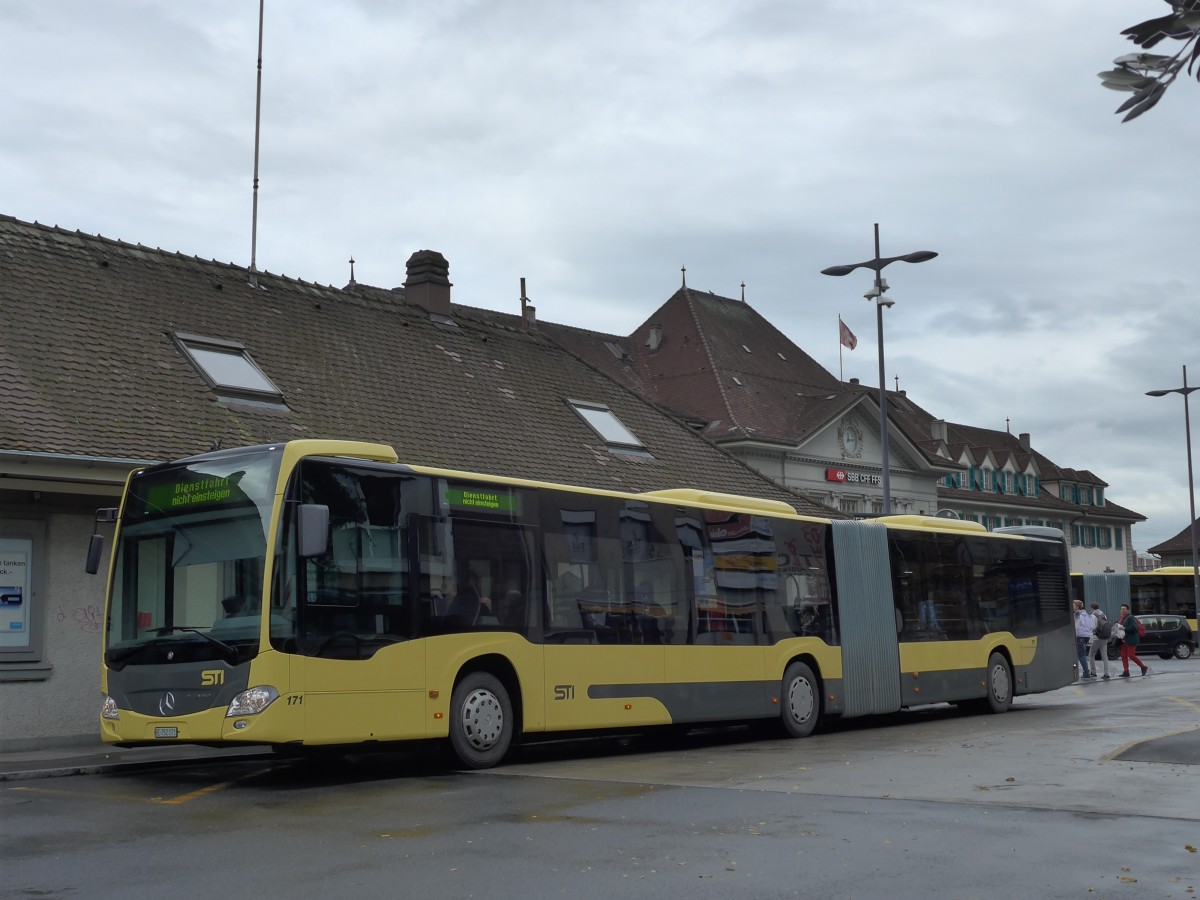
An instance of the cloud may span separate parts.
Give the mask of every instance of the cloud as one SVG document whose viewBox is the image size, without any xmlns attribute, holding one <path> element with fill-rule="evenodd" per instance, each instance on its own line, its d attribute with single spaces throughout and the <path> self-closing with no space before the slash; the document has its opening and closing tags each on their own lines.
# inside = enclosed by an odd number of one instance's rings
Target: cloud
<svg viewBox="0 0 1200 900">
<path fill-rule="evenodd" d="M 862 343 L 842 357 L 846 376 L 877 381 L 869 274 L 827 279 L 821 268 L 871 258 L 877 221 L 884 255 L 933 248 L 938 259 L 886 270 L 897 304 L 884 316 L 889 371 L 920 405 L 951 421 L 1031 432 L 1037 447 L 1061 465 L 1092 470 L 1111 484 L 1109 498 L 1151 517 L 1134 531 L 1137 547 L 1159 542 L 1187 525 L 1186 474 L 1179 398 L 1152 400 L 1143 391 L 1177 384 L 1197 342 L 1193 227 L 1181 182 L 1200 134 L 1200 88 L 1182 79 L 1152 113 L 1124 127 L 1113 112 L 1123 97 L 1102 89 L 1095 75 L 1130 47 L 1118 32 L 1155 11 L 1117 0 L 964 4 L 943 0 L 814 0 L 807 2 L 450 0 L 420 7 L 373 0 L 312 5 L 267 0 L 265 14 L 257 265 L 319 283 L 345 284 L 353 255 L 359 280 L 394 287 L 417 248 L 444 252 L 459 301 L 514 312 L 523 275 L 544 319 L 628 333 L 678 287 L 684 265 L 689 285 L 746 299 L 828 369 L 838 372 L 837 316 L 841 313 Z M 244 265 L 250 262 L 258 4 L 217 0 L 204 5 L 58 0 L 0 8 L 0 72 L 11 85 L 0 164 L 7 214 Z"/>
</svg>

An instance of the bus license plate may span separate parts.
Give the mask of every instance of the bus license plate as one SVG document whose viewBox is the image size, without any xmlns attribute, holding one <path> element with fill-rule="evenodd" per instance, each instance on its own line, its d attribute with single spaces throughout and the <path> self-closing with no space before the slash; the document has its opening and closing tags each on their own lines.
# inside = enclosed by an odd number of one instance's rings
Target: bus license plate
<svg viewBox="0 0 1200 900">
<path fill-rule="evenodd" d="M 154 737 L 157 739 L 178 738 L 178 728 L 173 726 L 169 727 L 155 727 L 154 732 Z"/>
</svg>

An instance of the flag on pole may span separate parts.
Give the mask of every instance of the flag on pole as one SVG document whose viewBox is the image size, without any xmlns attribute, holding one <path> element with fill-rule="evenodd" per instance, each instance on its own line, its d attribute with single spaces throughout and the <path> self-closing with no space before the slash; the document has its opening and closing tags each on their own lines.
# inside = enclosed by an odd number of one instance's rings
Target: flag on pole
<svg viewBox="0 0 1200 900">
<path fill-rule="evenodd" d="M 857 344 L 857 338 L 839 317 L 840 343 L 849 349 L 854 350 Z"/>
</svg>

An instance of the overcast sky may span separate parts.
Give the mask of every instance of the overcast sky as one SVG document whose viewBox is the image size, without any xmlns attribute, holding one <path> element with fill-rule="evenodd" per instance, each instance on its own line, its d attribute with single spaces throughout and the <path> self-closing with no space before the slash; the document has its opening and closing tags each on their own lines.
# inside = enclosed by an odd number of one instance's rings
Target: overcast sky
<svg viewBox="0 0 1200 900">
<path fill-rule="evenodd" d="M 542 319 L 622 334 L 632 331 L 678 287 L 684 265 L 690 287 L 745 299 L 833 373 L 839 373 L 838 314 L 860 338 L 857 350 L 843 354 L 844 376 L 878 384 L 874 307 L 863 299 L 872 274 L 827 278 L 820 269 L 873 257 L 873 223 L 880 223 L 884 257 L 930 248 L 938 259 L 885 270 L 896 305 L 884 314 L 888 381 L 938 417 L 980 427 L 1031 433 L 1034 446 L 1061 466 L 1091 470 L 1110 485 L 1108 498 L 1149 518 L 1133 530 L 1140 551 L 1188 525 L 1187 470 L 1182 399 L 1145 397 L 1153 389 L 1200 382 L 1197 216 L 1191 205 L 1200 124 L 1200 86 L 1183 76 L 1153 111 L 1127 125 L 1113 111 L 1128 96 L 1102 89 L 1096 74 L 1132 48 L 1120 29 L 1168 11 L 1162 0 L 686 0 L 266 0 L 257 264 L 261 270 L 342 287 L 353 255 L 359 282 L 399 286 L 412 251 L 436 249 L 449 259 L 456 302 L 516 313 L 522 276 Z M 0 75 L 5 85 L 0 214 L 241 265 L 250 264 L 258 1 L 0 0 Z"/>
</svg>

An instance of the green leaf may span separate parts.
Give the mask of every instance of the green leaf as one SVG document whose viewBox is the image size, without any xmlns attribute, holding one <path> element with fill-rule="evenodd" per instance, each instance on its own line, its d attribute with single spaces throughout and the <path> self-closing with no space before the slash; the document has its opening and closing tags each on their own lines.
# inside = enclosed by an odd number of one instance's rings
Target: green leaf
<svg viewBox="0 0 1200 900">
<path fill-rule="evenodd" d="M 1131 121 L 1148 111 L 1156 105 L 1165 93 L 1166 89 L 1166 85 L 1156 85 L 1156 86 L 1145 99 L 1128 113 L 1122 120 L 1123 123 Z"/>
</svg>

